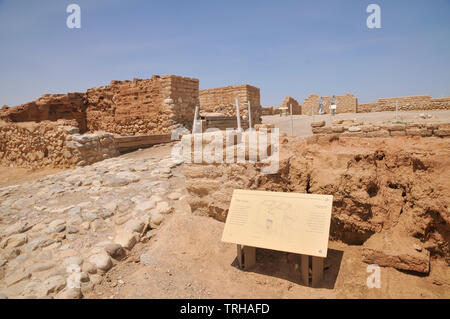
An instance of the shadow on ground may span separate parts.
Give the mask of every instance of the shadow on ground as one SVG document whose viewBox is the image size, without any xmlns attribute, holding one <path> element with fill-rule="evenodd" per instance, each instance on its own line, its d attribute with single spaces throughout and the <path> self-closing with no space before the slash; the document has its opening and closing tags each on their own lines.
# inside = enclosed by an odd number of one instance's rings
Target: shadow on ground
<svg viewBox="0 0 450 319">
<path fill-rule="evenodd" d="M 300 264 L 300 256 L 301 255 L 266 249 L 256 248 L 256 265 L 247 271 L 286 280 L 298 285 L 307 286 L 301 279 Z M 316 288 L 334 289 L 341 265 L 344 252 L 340 250 L 328 249 L 328 253 L 324 263 L 324 277 L 322 283 Z M 231 265 L 234 267 L 239 268 L 237 256 Z M 310 269 L 311 267 L 311 259 L 310 261 Z M 310 277 L 310 284 L 311 282 L 311 275 Z"/>
</svg>

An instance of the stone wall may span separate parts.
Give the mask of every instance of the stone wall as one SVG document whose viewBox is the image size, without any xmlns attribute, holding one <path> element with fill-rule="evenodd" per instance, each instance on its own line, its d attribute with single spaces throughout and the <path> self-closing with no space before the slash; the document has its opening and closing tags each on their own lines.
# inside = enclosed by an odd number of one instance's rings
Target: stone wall
<svg viewBox="0 0 450 319">
<path fill-rule="evenodd" d="M 13 123 L 0 122 L 0 164 L 3 166 L 10 166 L 30 168 L 38 168 L 47 166 L 56 167 L 64 167 L 81 166 L 93 163 L 101 160 L 119 155 L 117 148 L 115 147 L 114 136 L 109 133 L 99 132 L 94 134 L 80 135 L 79 130 L 76 126 L 76 121 L 59 120 L 57 121 L 45 121 L 38 123 L 31 122 Z"/>
<path fill-rule="evenodd" d="M 311 124 L 313 134 L 327 134 L 354 137 L 384 137 L 407 136 L 436 137 L 450 137 L 450 123 L 430 122 L 406 123 L 386 123 L 366 124 L 352 120 L 335 120 L 332 126 L 326 127 L 325 125 L 325 121 L 318 122 L 314 122 Z"/>
<path fill-rule="evenodd" d="M 274 115 L 274 107 L 270 106 L 271 107 L 262 107 L 261 110 L 261 115 Z"/>
<path fill-rule="evenodd" d="M 260 95 L 260 89 L 250 85 L 235 85 L 225 87 L 201 90 L 199 91 L 200 111 L 203 112 L 208 112 L 221 113 L 228 116 L 236 116 L 236 111 L 235 100 L 238 96 L 240 108 L 240 114 L 243 118 L 248 116 L 248 102 L 250 101 L 251 105 L 252 119 L 252 124 L 256 124 L 260 123 L 261 110 Z"/>
<path fill-rule="evenodd" d="M 285 98 L 280 106 L 281 107 L 287 107 L 288 109 L 289 114 L 291 109 L 291 108 L 290 108 L 292 104 L 292 112 L 295 115 L 301 115 L 302 113 L 302 107 L 296 100 L 289 96 L 285 97 Z"/>
<path fill-rule="evenodd" d="M 9 122 L 28 122 L 55 121 L 61 119 L 69 120 L 74 119 L 77 121 L 77 125 L 81 131 L 85 131 L 87 129 L 86 116 L 86 101 L 84 93 L 70 93 L 66 94 L 46 94 L 32 102 L 31 102 L 14 107 L 3 107 L 0 111 L 0 119 Z"/>
<path fill-rule="evenodd" d="M 356 113 L 358 109 L 358 103 L 357 98 L 353 95 L 348 93 L 344 95 L 339 95 L 335 96 L 338 102 L 337 106 L 336 113 Z M 312 94 L 303 101 L 302 106 L 302 115 L 311 115 L 311 112 L 316 115 L 318 114 L 318 111 L 320 96 L 316 94 Z M 331 96 L 322 97 L 325 102 L 325 104 L 322 111 L 326 114 L 330 113 L 329 106 L 330 108 L 330 102 Z"/>
<path fill-rule="evenodd" d="M 172 75 L 154 76 L 150 79 L 135 79 L 131 81 L 112 81 L 110 85 L 89 89 L 84 93 L 54 94 L 47 94 L 33 102 L 10 108 L 6 107 L 0 110 L 0 119 L 9 122 L 39 122 L 47 120 L 54 121 L 61 119 L 75 119 L 81 132 L 101 130 L 121 135 L 168 133 L 180 125 L 190 126 L 194 116 L 195 107 L 198 103 L 198 79 L 184 77 Z"/>
<path fill-rule="evenodd" d="M 428 95 L 422 95 L 420 96 L 394 97 L 395 98 L 380 98 L 375 102 L 366 104 L 362 104 L 358 105 L 358 112 L 363 113 L 367 112 L 371 112 L 396 111 L 396 103 L 398 100 L 398 107 L 399 111 L 429 110 L 435 110 L 450 109 L 450 97 L 440 98 L 432 98 Z"/>
</svg>

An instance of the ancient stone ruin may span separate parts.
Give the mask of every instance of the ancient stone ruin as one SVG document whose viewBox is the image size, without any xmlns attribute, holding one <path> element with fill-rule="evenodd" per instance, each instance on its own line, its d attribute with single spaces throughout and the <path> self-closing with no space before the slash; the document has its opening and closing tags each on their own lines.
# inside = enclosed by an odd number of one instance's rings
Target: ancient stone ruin
<svg viewBox="0 0 450 319">
<path fill-rule="evenodd" d="M 200 108 L 202 113 L 218 113 L 229 116 L 236 116 L 236 97 L 238 98 L 240 106 L 240 114 L 244 119 L 248 118 L 248 104 L 250 101 L 252 116 L 252 123 L 255 124 L 261 123 L 261 117 L 260 89 L 250 85 L 236 85 L 234 86 L 229 86 L 225 87 L 201 90 L 199 92 Z"/>
<path fill-rule="evenodd" d="M 41 122 L 46 120 L 53 121 L 61 119 L 76 120 L 81 133 L 101 130 L 120 135 L 151 134 L 171 132 L 179 124 L 188 126 L 192 123 L 195 107 L 198 103 L 198 89 L 199 81 L 196 79 L 170 75 L 154 76 L 150 79 L 135 79 L 131 81 L 111 81 L 110 85 L 89 89 L 85 93 L 47 94 L 35 101 L 11 108 L 3 108 L 0 112 L 0 120 L 8 122 Z"/>
</svg>

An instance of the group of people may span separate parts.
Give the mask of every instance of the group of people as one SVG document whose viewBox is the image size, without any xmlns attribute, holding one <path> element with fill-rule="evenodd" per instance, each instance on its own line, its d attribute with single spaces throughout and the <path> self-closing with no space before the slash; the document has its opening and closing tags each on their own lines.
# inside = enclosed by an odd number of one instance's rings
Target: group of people
<svg viewBox="0 0 450 319">
<path fill-rule="evenodd" d="M 337 100 L 334 94 L 330 100 L 330 104 L 329 109 L 330 109 L 330 113 L 333 117 L 336 114 Z M 320 115 L 324 114 L 324 110 L 325 102 L 323 98 L 324 97 L 320 97 L 319 101 L 318 114 Z"/>
</svg>

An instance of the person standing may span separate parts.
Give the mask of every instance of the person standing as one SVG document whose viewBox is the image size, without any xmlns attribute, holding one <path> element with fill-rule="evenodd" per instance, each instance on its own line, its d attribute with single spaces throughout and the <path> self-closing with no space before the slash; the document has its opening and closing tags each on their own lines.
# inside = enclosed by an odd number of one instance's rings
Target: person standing
<svg viewBox="0 0 450 319">
<path fill-rule="evenodd" d="M 323 108 L 325 104 L 324 99 L 323 101 L 323 97 L 320 97 L 319 103 L 318 114 L 321 115 L 323 114 Z"/>
<path fill-rule="evenodd" d="M 336 113 L 337 104 L 337 100 L 335 96 L 335 95 L 333 95 L 330 101 L 330 113 L 333 117 Z"/>
</svg>

